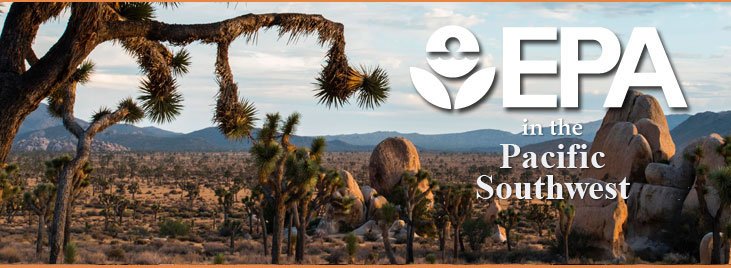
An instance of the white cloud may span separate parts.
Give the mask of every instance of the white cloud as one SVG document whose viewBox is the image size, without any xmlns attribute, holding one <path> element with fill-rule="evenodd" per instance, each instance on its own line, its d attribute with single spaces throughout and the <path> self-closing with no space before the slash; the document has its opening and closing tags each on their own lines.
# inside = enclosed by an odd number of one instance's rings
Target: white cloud
<svg viewBox="0 0 731 268">
<path fill-rule="evenodd" d="M 475 15 L 466 15 L 457 13 L 453 10 L 444 8 L 433 8 L 425 14 L 424 17 L 425 24 L 430 28 L 437 28 L 446 25 L 459 25 L 465 27 L 470 27 L 482 22 L 483 20 Z"/>
</svg>

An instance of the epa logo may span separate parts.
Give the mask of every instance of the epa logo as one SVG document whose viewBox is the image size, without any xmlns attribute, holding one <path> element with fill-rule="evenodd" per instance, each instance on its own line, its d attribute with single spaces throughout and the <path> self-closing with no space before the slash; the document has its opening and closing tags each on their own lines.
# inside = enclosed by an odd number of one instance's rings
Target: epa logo
<svg viewBox="0 0 731 268">
<path fill-rule="evenodd" d="M 445 109 L 461 109 L 471 106 L 485 96 L 492 85 L 495 74 L 495 66 L 482 69 L 470 74 L 478 65 L 480 49 L 476 37 L 468 30 L 462 27 L 453 25 L 440 28 L 431 35 L 426 46 L 426 51 L 429 55 L 426 63 L 439 75 L 446 78 L 466 78 L 457 92 L 454 104 L 444 83 L 436 76 L 430 72 L 416 67 L 410 67 L 411 80 L 417 91 L 424 99 L 433 105 Z M 450 50 L 448 46 L 449 39 L 455 39 L 459 44 L 457 48 Z"/>
<path fill-rule="evenodd" d="M 623 52 L 618 37 L 609 29 L 597 27 L 503 27 L 502 83 L 503 108 L 579 108 L 579 87 L 581 75 L 598 75 L 613 72 L 614 76 L 610 86 L 603 107 L 608 108 L 621 107 L 630 88 L 635 87 L 642 89 L 661 89 L 670 108 L 687 108 L 687 104 L 668 56 L 657 29 L 653 27 L 634 27 Z M 481 100 L 488 92 L 493 85 L 496 73 L 496 67 L 478 68 L 480 50 L 476 37 L 468 30 L 462 27 L 452 25 L 440 28 L 431 35 L 426 44 L 427 63 L 436 74 L 416 67 L 409 68 L 412 82 L 418 93 L 428 102 L 443 109 L 454 110 L 466 108 Z M 560 78 L 560 94 L 531 95 L 522 93 L 522 78 L 527 75 L 553 75 Z M 537 41 L 560 41 L 560 65 L 558 60 L 528 60 L 522 58 L 522 44 Z M 591 59 L 582 58 L 580 54 L 580 42 L 595 41 L 602 49 L 598 57 Z M 441 78 L 453 79 L 462 77 L 463 81 L 453 100 Z M 647 53 L 653 72 L 638 72 L 644 51 Z M 450 40 L 458 40 L 459 46 L 450 50 L 448 44 Z"/>
</svg>

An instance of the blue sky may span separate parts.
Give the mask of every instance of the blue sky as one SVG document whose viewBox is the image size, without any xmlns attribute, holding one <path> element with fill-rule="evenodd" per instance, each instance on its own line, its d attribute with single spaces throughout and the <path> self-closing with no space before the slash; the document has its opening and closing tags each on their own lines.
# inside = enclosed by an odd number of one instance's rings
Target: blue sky
<svg viewBox="0 0 731 268">
<path fill-rule="evenodd" d="M 500 72 L 502 49 L 502 27 L 529 26 L 598 26 L 613 30 L 624 45 L 633 27 L 653 26 L 658 28 L 690 108 L 686 110 L 666 110 L 666 113 L 690 113 L 729 110 L 728 101 L 731 97 L 731 4 L 597 3 L 241 3 L 237 4 L 183 3 L 176 10 L 158 10 L 156 19 L 171 23 L 201 23 L 217 21 L 247 13 L 291 12 L 323 14 L 326 18 L 345 24 L 346 48 L 351 64 L 380 65 L 388 71 L 391 79 L 392 92 L 388 102 L 375 110 L 363 110 L 354 105 L 332 110 L 318 104 L 313 95 L 313 80 L 321 66 L 326 48 L 318 46 L 314 36 L 289 45 L 283 40 L 278 42 L 274 31 L 261 33 L 255 45 L 238 40 L 230 50 L 230 59 L 241 95 L 255 102 L 260 114 L 279 111 L 286 114 L 296 110 L 304 115 L 299 134 L 314 135 L 391 131 L 429 133 L 447 133 L 489 128 L 518 132 L 523 118 L 543 124 L 563 116 L 569 122 L 582 122 L 599 119 L 605 114 L 603 103 L 613 76 L 589 77 L 583 80 L 579 110 L 556 109 L 550 110 L 509 110 L 502 108 Z M 498 66 L 498 78 L 488 97 L 466 111 L 450 112 L 433 107 L 419 97 L 409 79 L 409 66 L 428 69 L 424 49 L 429 35 L 439 27 L 453 24 L 469 28 L 480 39 L 482 66 Z M 136 96 L 140 73 L 132 58 L 119 47 L 108 43 L 98 47 L 89 57 L 98 65 L 90 83 L 80 88 L 76 107 L 77 117 L 87 118 L 102 105 L 111 106 L 124 97 Z M 214 125 L 211 121 L 216 87 L 213 71 L 216 47 L 197 44 L 187 46 L 193 57 L 191 72 L 179 80 L 185 98 L 184 109 L 176 121 L 157 127 L 179 132 L 188 132 Z M 68 13 L 42 26 L 34 47 L 38 54 L 43 54 L 63 32 Z M 559 94 L 559 77 L 545 79 L 527 78 L 523 91 L 530 94 Z M 524 59 L 559 59 L 559 43 L 527 46 Z M 588 58 L 599 53 L 598 48 L 589 46 L 585 51 Z M 662 94 L 655 94 L 666 108 Z M 141 126 L 152 125 L 146 121 Z"/>
</svg>

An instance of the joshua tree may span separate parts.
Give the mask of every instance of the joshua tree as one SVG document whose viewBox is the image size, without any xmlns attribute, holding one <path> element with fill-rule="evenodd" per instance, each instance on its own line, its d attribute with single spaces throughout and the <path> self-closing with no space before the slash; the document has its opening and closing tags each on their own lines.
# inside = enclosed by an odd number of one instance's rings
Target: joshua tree
<svg viewBox="0 0 731 268">
<path fill-rule="evenodd" d="M 11 196 L 10 192 L 14 192 L 15 187 L 12 182 L 12 177 L 17 173 L 18 169 L 18 165 L 8 165 L 0 162 L 0 205 L 2 205 L 3 201 L 7 199 L 7 197 Z"/>
<path fill-rule="evenodd" d="M 453 228 L 453 257 L 457 258 L 460 249 L 461 231 L 461 227 L 466 219 L 469 217 L 472 211 L 474 196 L 474 192 L 471 186 L 465 185 L 451 184 L 440 188 L 436 196 L 436 202 L 444 209 L 448 216 Z"/>
<path fill-rule="evenodd" d="M 720 216 L 723 210 L 720 205 L 716 213 L 712 213 L 709 209 L 706 199 L 707 189 L 706 190 L 707 183 L 708 167 L 700 163 L 705 153 L 701 147 L 697 146 L 691 154 L 685 155 L 686 159 L 690 160 L 694 163 L 695 169 L 695 187 L 699 204 L 700 213 L 705 222 L 710 223 L 713 236 L 713 247 L 711 255 L 711 263 L 718 264 L 721 262 L 721 255 Z M 723 147 L 719 147 L 719 152 L 723 152 Z"/>
<path fill-rule="evenodd" d="M 68 207 L 68 213 L 67 211 L 64 225 L 69 228 L 64 228 L 62 246 L 65 250 L 70 241 L 70 229 L 73 215 L 78 198 L 82 195 L 83 191 L 90 185 L 89 175 L 93 170 L 90 164 L 87 161 L 81 169 L 76 172 L 70 185 L 70 191 Z M 46 169 L 45 174 L 46 179 L 52 183 L 57 187 L 58 185 L 58 179 L 61 173 L 72 160 L 71 156 L 62 156 L 45 162 Z"/>
<path fill-rule="evenodd" d="M 138 194 L 140 190 L 140 186 L 138 181 L 131 181 L 127 186 L 127 191 L 131 194 L 132 200 L 133 202 L 137 201 L 136 196 L 137 192 Z"/>
<path fill-rule="evenodd" d="M 709 176 L 715 187 L 718 193 L 720 202 L 719 207 L 714 218 L 717 221 L 714 221 L 714 230 L 720 230 L 720 220 L 722 216 L 723 208 L 728 207 L 731 203 L 731 166 L 727 166 L 710 173 Z M 720 234 L 718 234 L 719 238 L 717 241 L 714 237 L 712 260 L 714 254 L 718 254 L 719 263 L 721 263 L 721 244 Z M 730 234 L 726 234 L 727 238 Z M 713 236 L 716 236 L 715 232 Z M 714 252 L 717 250 L 719 252 Z"/>
<path fill-rule="evenodd" d="M 433 213 L 432 218 L 434 222 L 437 229 L 439 244 L 439 248 L 441 255 L 442 262 L 446 260 L 446 241 L 447 233 L 449 225 L 449 216 L 444 208 L 442 203 L 436 201 L 435 205 L 435 209 L 431 212 Z M 438 193 L 437 196 L 438 199 Z"/>
<path fill-rule="evenodd" d="M 135 57 L 146 78 L 142 80 L 142 106 L 152 121 L 163 122 L 173 119 L 180 111 L 182 100 L 174 75 L 185 69 L 174 69 L 175 65 L 180 63 L 164 42 L 181 47 L 196 41 L 219 46 L 216 64 L 219 93 L 214 117 L 223 133 L 231 138 L 247 132 L 253 121 L 254 108 L 248 101 L 238 99 L 237 88 L 228 64 L 228 46 L 239 36 L 251 40 L 259 30 L 279 26 L 279 36 L 288 36 L 291 42 L 306 34 L 318 33 L 320 45 L 329 45 L 326 64 L 317 80 L 318 89 L 315 95 L 325 105 L 338 107 L 346 103 L 351 96 L 358 95 L 358 104 L 363 107 L 375 107 L 384 101 L 388 96 L 387 77 L 379 67 L 368 74 L 349 67 L 345 52 L 345 44 L 342 24 L 330 21 L 319 15 L 293 14 L 250 14 L 215 23 L 187 25 L 154 21 L 154 4 L 145 3 L 13 3 L 8 11 L 0 38 L 0 73 L 8 74 L 0 77 L 0 125 L 5 126 L 0 133 L 0 164 L 5 162 L 13 140 L 22 122 L 45 98 L 60 93 L 65 94 L 70 85 L 75 83 L 77 73 L 76 69 L 98 45 L 109 41 L 118 43 Z M 39 58 L 33 50 L 32 45 L 40 25 L 56 17 L 68 8 L 70 16 L 66 30 L 46 54 Z M 65 172 L 59 184 L 51 236 L 50 263 L 60 263 L 59 252 L 61 246 L 60 235 L 63 231 L 68 195 L 67 181 L 74 176 Z M 98 132 L 98 126 L 82 132 L 78 126 L 70 128 L 80 142 L 86 141 L 87 134 Z M 104 109 L 96 119 L 113 117 L 116 113 Z M 69 166 L 73 170 L 80 168 L 84 163 L 75 158 Z M 129 105 L 132 101 L 125 101 L 119 107 Z M 82 149 L 76 154 L 85 155 Z M 176 6 L 167 2 L 165 6 Z M 182 57 L 188 53 L 177 53 Z"/>
<path fill-rule="evenodd" d="M 533 222 L 540 237 L 543 235 L 543 230 L 547 229 L 546 224 L 553 219 L 553 215 L 551 213 L 551 209 L 549 205 L 545 203 L 539 204 L 531 204 L 527 206 L 527 212 L 525 212 L 525 218 L 528 220 Z"/>
<path fill-rule="evenodd" d="M 194 202 L 200 195 L 200 185 L 197 183 L 193 181 L 183 181 L 178 184 L 178 187 L 186 193 L 185 198 L 186 196 L 189 206 L 189 208 L 192 209 Z"/>
<path fill-rule="evenodd" d="M 438 188 L 426 171 L 420 170 L 414 174 L 410 173 L 405 173 L 402 177 L 401 184 L 401 188 L 403 192 L 404 202 L 404 213 L 403 217 L 407 225 L 408 231 L 406 248 L 407 252 L 406 264 L 410 264 L 414 262 L 413 245 L 415 234 L 415 219 L 421 215 L 414 215 L 418 207 L 425 208 L 429 201 L 426 197 Z"/>
<path fill-rule="evenodd" d="M 287 159 L 285 174 L 289 181 L 293 181 L 292 186 L 300 188 L 289 197 L 294 200 L 290 216 L 290 224 L 295 217 L 296 221 L 295 224 L 297 228 L 296 254 L 295 255 L 296 262 L 301 263 L 304 257 L 304 239 L 306 238 L 305 231 L 309 219 L 310 209 L 310 204 L 313 198 L 316 184 L 318 183 L 321 168 L 320 164 L 325 148 L 325 142 L 324 138 L 316 138 L 312 143 L 310 149 L 300 148 Z M 291 244 L 289 242 L 291 238 L 291 224 L 290 225 L 288 236 L 288 253 L 290 253 Z"/>
<path fill-rule="evenodd" d="M 504 228 L 506 233 L 506 242 L 508 251 L 512 251 L 511 231 L 512 231 L 519 220 L 519 214 L 516 210 L 511 207 L 506 209 L 499 212 L 495 221 L 496 224 Z"/>
<path fill-rule="evenodd" d="M 226 231 L 222 232 L 229 236 L 229 243 L 230 253 L 233 254 L 235 249 L 235 241 L 236 237 L 240 235 L 243 231 L 243 225 L 242 221 L 233 219 L 226 219 L 222 225 L 221 229 Z"/>
<path fill-rule="evenodd" d="M 325 170 L 320 167 L 320 171 L 317 175 L 317 181 L 314 189 L 314 193 L 310 192 L 307 197 L 303 198 L 298 203 L 298 230 L 302 230 L 302 232 L 298 232 L 298 236 L 296 248 L 295 260 L 300 264 L 304 259 L 304 248 L 306 236 L 304 231 L 313 216 L 318 214 L 325 208 L 327 204 L 331 204 L 333 200 L 333 194 L 338 188 L 342 187 L 343 183 L 339 172 L 332 170 Z M 311 151 L 317 151 L 318 142 L 314 142 Z M 322 140 L 322 146 L 324 149 L 324 140 Z M 318 166 L 320 160 L 317 158 Z M 346 208 L 349 209 L 352 204 Z"/>
<path fill-rule="evenodd" d="M 109 230 L 110 217 L 116 212 L 117 204 L 120 203 L 123 197 L 114 193 L 103 193 L 98 196 L 99 201 L 102 206 L 103 211 L 105 220 L 104 225 L 105 230 Z"/>
<path fill-rule="evenodd" d="M 217 187 L 214 191 L 219 205 L 224 217 L 224 222 L 226 222 L 229 218 L 230 213 L 232 208 L 234 204 L 234 196 L 240 189 L 238 185 L 233 185 L 227 188 L 222 186 Z"/>
<path fill-rule="evenodd" d="M 290 138 L 299 123 L 300 117 L 298 113 L 291 114 L 286 120 L 282 121 L 278 113 L 267 115 L 263 126 L 251 149 L 257 170 L 259 183 L 262 187 L 267 189 L 273 202 L 274 212 L 274 217 L 272 239 L 272 264 L 278 264 L 280 252 L 286 211 L 297 199 L 296 197 L 302 196 L 306 185 L 314 185 L 314 178 L 305 176 L 287 176 L 294 168 L 288 167 L 287 163 L 293 164 L 293 157 L 297 157 L 296 154 L 306 154 L 301 150 L 297 150 L 296 146 L 290 143 Z"/>
<path fill-rule="evenodd" d="M 118 218 L 118 221 L 121 225 L 123 222 L 124 213 L 129 206 L 130 205 L 130 201 L 124 197 L 120 197 L 114 205 L 114 211 Z"/>
<path fill-rule="evenodd" d="M 6 212 L 6 219 L 8 223 L 12 222 L 15 214 L 23 210 L 24 200 L 23 202 L 24 181 L 21 181 L 16 175 L 19 169 L 17 165 L 4 165 L 0 162 L 0 208 L 4 208 Z"/>
<path fill-rule="evenodd" d="M 253 228 L 253 218 L 257 213 L 258 209 L 256 205 L 256 201 L 254 197 L 252 196 L 247 196 L 243 198 L 242 197 L 241 203 L 242 202 L 246 215 L 248 219 L 249 231 L 249 232 L 252 236 L 254 231 Z"/>
<path fill-rule="evenodd" d="M 52 209 L 55 192 L 55 185 L 48 183 L 40 183 L 33 190 L 25 193 L 24 198 L 27 207 L 35 213 L 38 217 L 38 223 L 36 245 L 36 253 L 39 254 L 42 252 L 44 227 L 46 223 L 46 220 Z"/>
<path fill-rule="evenodd" d="M 156 202 L 152 204 L 151 207 L 150 207 L 153 213 L 153 223 L 157 223 L 158 214 L 160 210 L 160 204 Z"/>
<path fill-rule="evenodd" d="M 255 209 L 254 211 L 258 216 L 262 232 L 262 236 L 263 254 L 265 257 L 268 253 L 268 243 L 267 224 L 265 218 L 265 213 L 264 213 L 267 202 L 272 202 L 267 197 L 266 189 L 259 185 L 252 189 L 251 194 L 251 198 L 252 204 Z"/>
<path fill-rule="evenodd" d="M 398 213 L 397 208 L 392 204 L 389 203 L 385 204 L 375 212 L 375 219 L 376 219 L 381 232 L 385 252 L 390 264 L 398 264 L 393 251 L 390 241 L 389 228 L 392 223 L 398 218 Z"/>
<path fill-rule="evenodd" d="M 147 3 L 13 3 L 5 16 L 5 22 L 0 38 L 0 73 L 8 74 L 0 78 L 0 125 L 4 126 L 0 136 L 0 162 L 5 162 L 13 140 L 21 123 L 29 113 L 33 111 L 43 99 L 64 86 L 74 74 L 74 69 L 99 45 L 106 42 L 121 43 L 123 48 L 135 56 L 148 77 L 143 84 L 149 86 L 145 106 L 151 108 L 163 99 L 176 99 L 175 103 L 178 107 L 182 100 L 171 72 L 163 69 L 171 64 L 172 53 L 163 43 L 182 46 L 198 41 L 227 48 L 230 43 L 241 37 L 251 41 L 259 30 L 279 27 L 279 36 L 289 36 L 289 41 L 297 41 L 301 36 L 317 33 L 320 44 L 329 46 L 326 56 L 327 62 L 318 80 L 320 87 L 316 95 L 325 104 L 338 106 L 345 103 L 352 95 L 358 95 L 358 103 L 365 108 L 380 104 L 386 97 L 388 92 L 360 85 L 356 81 L 372 79 L 373 75 L 359 72 L 349 67 L 345 51 L 344 28 L 342 24 L 330 21 L 319 15 L 285 13 L 249 14 L 210 24 L 169 24 L 155 20 L 155 4 Z M 65 31 L 45 55 L 35 55 L 32 46 L 40 25 L 59 16 L 66 9 L 70 15 Z M 219 95 L 220 100 L 229 108 L 242 107 L 236 98 L 229 98 L 236 93 Z M 240 114 L 231 113 L 227 125 L 240 123 Z M 226 80 L 226 91 L 235 92 L 236 88 Z M 175 7 L 175 4 L 163 3 L 166 7 Z M 177 111 L 166 115 L 176 115 Z M 227 111 L 239 110 L 226 108 Z M 166 116 L 157 119 L 170 118 Z"/>
<path fill-rule="evenodd" d="M 64 164 L 56 179 L 57 190 L 53 221 L 49 238 L 50 250 L 50 259 L 52 263 L 56 263 L 63 244 L 62 236 L 65 232 L 67 215 L 69 210 L 74 183 L 77 177 L 83 175 L 83 170 L 87 163 L 91 153 L 92 142 L 96 135 L 109 127 L 122 121 L 132 123 L 139 121 L 144 117 L 145 113 L 131 98 L 124 99 L 118 105 L 116 109 L 102 108 L 92 116 L 91 122 L 85 129 L 76 120 L 74 113 L 75 98 L 77 85 L 89 81 L 94 65 L 89 62 L 85 62 L 76 69 L 75 74 L 65 83 L 63 87 L 55 91 L 48 97 L 49 109 L 50 114 L 61 118 L 64 126 L 77 140 L 75 156 Z M 155 113 L 165 112 L 161 109 L 155 108 Z"/>
<path fill-rule="evenodd" d="M 561 200 L 552 204 L 557 208 L 559 215 L 559 229 L 561 238 L 564 249 L 564 254 L 565 262 L 568 263 L 569 261 L 569 247 L 568 245 L 569 241 L 569 237 L 573 223 L 574 218 L 575 214 L 575 210 L 574 206 L 570 204 L 565 201 Z"/>
</svg>

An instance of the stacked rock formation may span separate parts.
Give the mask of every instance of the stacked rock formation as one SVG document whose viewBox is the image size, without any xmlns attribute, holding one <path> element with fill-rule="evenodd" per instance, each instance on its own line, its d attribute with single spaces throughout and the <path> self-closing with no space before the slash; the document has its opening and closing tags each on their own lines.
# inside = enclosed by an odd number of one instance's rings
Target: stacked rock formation
<svg viewBox="0 0 731 268">
<path fill-rule="evenodd" d="M 647 167 L 657 163 L 668 162 L 675 154 L 675 146 L 672 140 L 665 116 L 658 101 L 651 96 L 630 90 L 621 108 L 609 109 L 603 120 L 590 149 L 590 154 L 601 152 L 605 153 L 604 168 L 590 168 L 583 173 L 584 182 L 599 180 L 606 182 L 619 182 L 626 178 L 631 184 L 628 200 L 624 201 L 620 198 L 595 200 L 587 199 L 570 200 L 576 209 L 575 224 L 575 232 L 595 238 L 593 245 L 600 250 L 600 256 L 619 259 L 624 258 L 628 244 L 634 250 L 644 250 L 640 247 L 647 247 L 653 232 L 662 232 L 663 226 L 671 222 L 674 216 L 679 214 L 682 201 L 689 190 L 687 181 L 676 185 L 667 185 L 664 178 L 658 178 L 656 172 L 650 174 L 650 179 L 646 174 Z"/>
<path fill-rule="evenodd" d="M 704 153 L 699 162 L 711 171 L 725 166 L 724 158 L 715 150 L 723 143 L 723 139 L 716 134 L 697 139 L 677 154 L 665 116 L 658 102 L 654 97 L 630 90 L 622 107 L 609 110 L 605 116 L 591 147 L 590 153 L 601 152 L 605 153 L 605 167 L 600 169 L 591 168 L 582 173 L 586 181 L 596 179 L 607 182 L 618 182 L 625 178 L 631 183 L 628 199 L 624 202 L 620 199 L 614 200 L 570 200 L 576 206 L 575 232 L 595 238 L 594 243 L 605 257 L 621 259 L 630 250 L 644 259 L 656 259 L 669 252 L 673 251 L 679 240 L 678 229 L 682 222 L 698 220 L 699 204 L 694 186 L 696 165 L 687 155 L 692 155 L 697 148 L 701 148 Z M 714 214 L 719 206 L 713 185 L 708 184 L 706 189 L 709 208 Z M 701 239 L 690 238 L 695 243 L 699 243 Z M 723 224 L 730 222 L 724 218 Z"/>
</svg>

